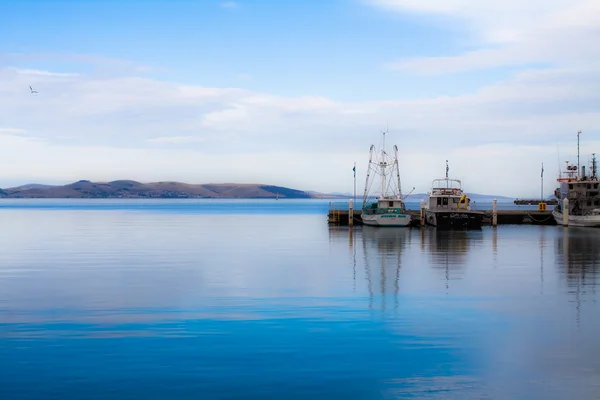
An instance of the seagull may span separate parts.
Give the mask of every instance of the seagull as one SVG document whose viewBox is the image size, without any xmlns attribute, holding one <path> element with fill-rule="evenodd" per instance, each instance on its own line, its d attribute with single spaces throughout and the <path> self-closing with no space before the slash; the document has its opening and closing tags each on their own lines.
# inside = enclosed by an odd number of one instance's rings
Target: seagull
<svg viewBox="0 0 600 400">
<path fill-rule="evenodd" d="M 35 93 L 39 93 L 37 91 L 33 90 L 31 86 L 29 86 L 30 90 L 32 94 Z"/>
</svg>

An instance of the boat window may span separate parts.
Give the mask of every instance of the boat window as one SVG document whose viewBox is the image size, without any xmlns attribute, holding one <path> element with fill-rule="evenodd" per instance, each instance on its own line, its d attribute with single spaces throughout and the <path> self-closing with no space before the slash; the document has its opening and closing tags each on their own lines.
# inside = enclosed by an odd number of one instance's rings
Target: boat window
<svg viewBox="0 0 600 400">
<path fill-rule="evenodd" d="M 437 204 L 439 207 L 442 203 L 442 199 L 439 197 L 437 197 Z"/>
<path fill-rule="evenodd" d="M 587 189 L 591 189 L 591 184 L 587 184 Z"/>
<path fill-rule="evenodd" d="M 569 184 L 569 189 L 573 189 L 573 184 Z"/>
<path fill-rule="evenodd" d="M 389 201 L 389 207 L 393 207 L 393 201 Z"/>
<path fill-rule="evenodd" d="M 588 206 L 591 206 L 592 205 L 592 201 L 590 200 L 588 200 L 587 203 Z"/>
<path fill-rule="evenodd" d="M 448 199 L 449 198 L 445 197 L 443 199 L 443 205 L 447 206 L 448 204 Z"/>
<path fill-rule="evenodd" d="M 600 206 L 600 200 L 596 199 L 598 200 L 595 200 L 595 206 Z"/>
<path fill-rule="evenodd" d="M 600 184 L 596 183 L 594 185 L 594 189 L 597 189 L 599 185 Z"/>
<path fill-rule="evenodd" d="M 459 198 L 453 198 L 452 201 L 453 199 L 453 203 L 457 204 L 459 200 Z"/>
</svg>

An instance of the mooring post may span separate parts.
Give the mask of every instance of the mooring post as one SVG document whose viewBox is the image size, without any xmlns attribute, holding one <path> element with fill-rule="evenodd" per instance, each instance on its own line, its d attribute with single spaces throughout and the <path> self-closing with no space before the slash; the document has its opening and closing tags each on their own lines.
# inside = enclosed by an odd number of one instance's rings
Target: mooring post
<svg viewBox="0 0 600 400">
<path fill-rule="evenodd" d="M 352 227 L 354 218 L 353 219 L 354 214 L 353 209 L 353 201 L 351 198 L 349 201 L 349 208 L 348 223 L 350 227 Z"/>
<path fill-rule="evenodd" d="M 568 227 L 569 211 L 569 203 L 568 198 L 564 198 L 563 203 L 563 225 L 564 227 Z"/>
<path fill-rule="evenodd" d="M 425 226 L 425 203 L 423 199 L 421 199 L 420 202 L 420 226 L 423 227 Z"/>
<path fill-rule="evenodd" d="M 497 199 L 493 199 L 492 218 L 492 226 L 496 227 L 497 225 Z"/>
</svg>

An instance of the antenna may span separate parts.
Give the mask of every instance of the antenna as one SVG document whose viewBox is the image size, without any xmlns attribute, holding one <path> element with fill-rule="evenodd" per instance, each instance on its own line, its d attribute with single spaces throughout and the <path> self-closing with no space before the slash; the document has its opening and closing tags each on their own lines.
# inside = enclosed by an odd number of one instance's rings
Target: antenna
<svg viewBox="0 0 600 400">
<path fill-rule="evenodd" d="M 448 175 L 449 171 L 448 160 L 446 160 L 446 178 L 447 188 L 449 188 L 449 184 Z"/>
<path fill-rule="evenodd" d="M 562 178 L 562 172 L 560 166 L 560 161 L 559 146 L 557 142 L 557 156 L 558 174 L 559 178 Z"/>
<path fill-rule="evenodd" d="M 580 152 L 579 137 L 581 133 L 581 131 L 578 131 L 577 136 L 577 172 L 577 176 L 580 176 Z"/>
</svg>

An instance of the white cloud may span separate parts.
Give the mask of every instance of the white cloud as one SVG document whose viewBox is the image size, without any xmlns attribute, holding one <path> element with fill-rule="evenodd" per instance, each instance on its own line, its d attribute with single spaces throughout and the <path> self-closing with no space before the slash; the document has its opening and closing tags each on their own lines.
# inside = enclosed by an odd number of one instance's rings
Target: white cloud
<svg viewBox="0 0 600 400">
<path fill-rule="evenodd" d="M 402 13 L 413 12 L 435 15 L 442 15 L 472 33 L 475 49 L 456 55 L 402 59 L 385 64 L 386 68 L 402 70 L 422 74 L 440 74 L 482 69 L 512 66 L 523 66 L 540 63 L 563 66 L 591 65 L 600 66 L 600 47 L 596 46 L 600 39 L 600 2 L 593 0 L 532 0 L 524 2 L 516 0 L 493 2 L 473 0 L 426 0 L 422 1 L 404 0 L 371 0 L 372 4 Z"/>
<path fill-rule="evenodd" d="M 417 192 L 426 190 L 432 179 L 444 172 L 444 159 L 450 159 L 452 172 L 464 180 L 468 191 L 526 196 L 538 194 L 539 163 L 546 162 L 548 193 L 552 190 L 553 175 L 549 166 L 556 163 L 556 142 L 561 145 L 561 158 L 572 157 L 575 149 L 575 133 L 582 128 L 582 156 L 600 147 L 593 139 L 600 122 L 600 71 L 590 68 L 585 71 L 575 68 L 524 71 L 511 79 L 484 87 L 475 93 L 461 96 L 395 101 L 341 102 L 318 96 L 288 97 L 231 88 L 206 88 L 136 77 L 106 77 L 37 75 L 40 96 L 31 96 L 26 88 L 32 75 L 10 68 L 0 69 L 0 118 L 4 131 L 0 130 L 0 147 L 7 156 L 0 159 L 3 179 L 22 182 L 91 179 L 179 180 L 199 183 L 213 181 L 261 182 L 318 191 L 352 191 L 352 164 L 357 161 L 359 192 L 362 185 L 370 144 L 378 141 L 379 131 L 389 122 L 389 141 L 399 145 L 402 159 L 402 179 L 407 187 L 417 186 Z"/>
</svg>

